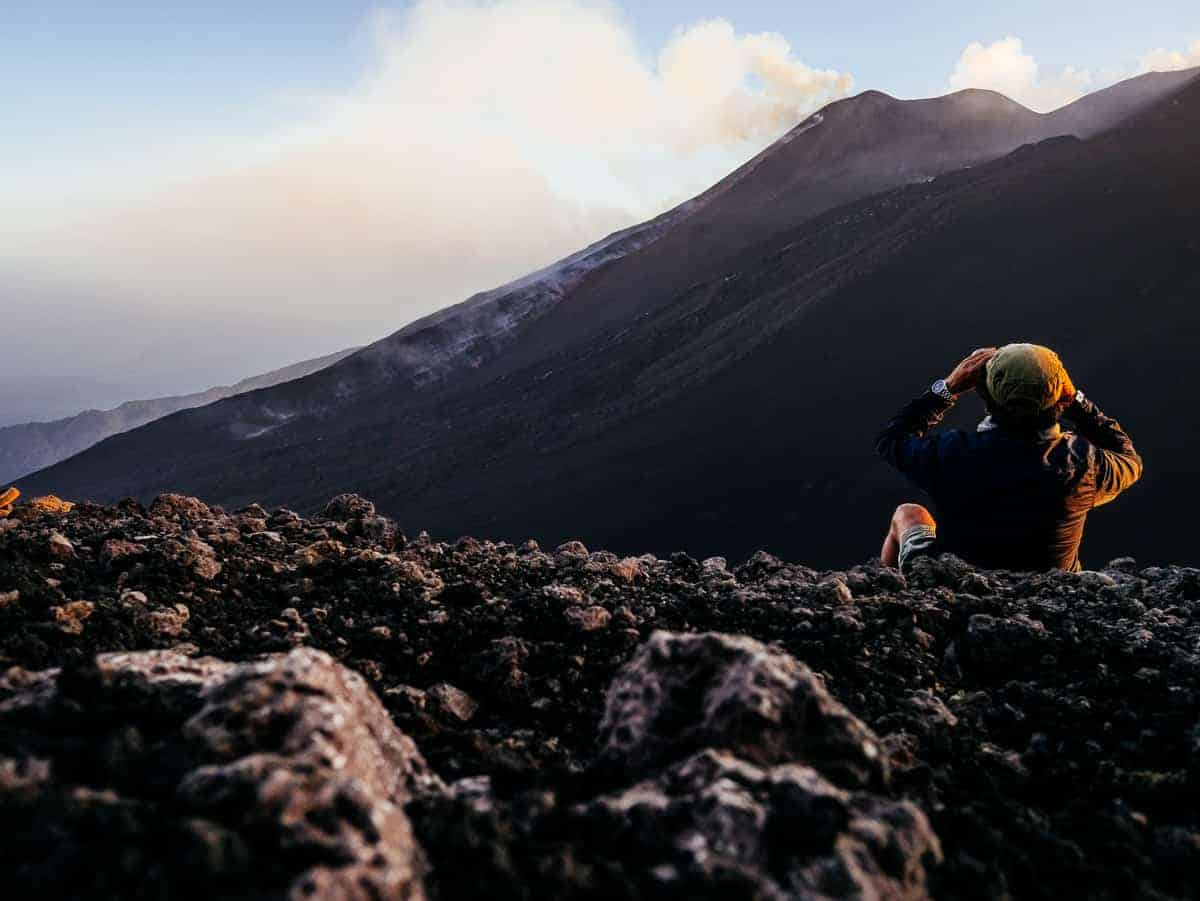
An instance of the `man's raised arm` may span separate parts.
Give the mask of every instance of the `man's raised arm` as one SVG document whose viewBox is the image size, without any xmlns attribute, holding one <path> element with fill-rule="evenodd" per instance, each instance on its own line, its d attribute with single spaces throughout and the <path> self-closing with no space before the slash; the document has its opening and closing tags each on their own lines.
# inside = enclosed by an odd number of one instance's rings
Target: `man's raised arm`
<svg viewBox="0 0 1200 901">
<path fill-rule="evenodd" d="M 1095 404 L 1078 392 L 1076 398 L 1064 414 L 1074 423 L 1078 434 L 1095 446 L 1097 453 L 1096 493 L 1093 506 L 1099 506 L 1113 500 L 1123 491 L 1139 480 L 1143 472 L 1143 461 L 1135 449 L 1132 440 L 1117 421 L 1104 415 Z"/>
<path fill-rule="evenodd" d="M 923 489 L 929 490 L 937 474 L 940 462 L 938 440 L 927 436 L 942 420 L 959 395 L 974 389 L 987 363 L 996 353 L 995 348 L 980 348 L 959 363 L 948 377 L 935 383 L 936 391 L 932 388 L 907 404 L 895 415 L 877 436 L 876 449 L 881 458 L 899 470 Z"/>
<path fill-rule="evenodd" d="M 926 437 L 941 421 L 954 403 L 954 399 L 947 399 L 928 390 L 900 409 L 876 437 L 876 449 L 879 456 L 927 491 L 936 475 L 938 466 L 937 441 Z"/>
</svg>

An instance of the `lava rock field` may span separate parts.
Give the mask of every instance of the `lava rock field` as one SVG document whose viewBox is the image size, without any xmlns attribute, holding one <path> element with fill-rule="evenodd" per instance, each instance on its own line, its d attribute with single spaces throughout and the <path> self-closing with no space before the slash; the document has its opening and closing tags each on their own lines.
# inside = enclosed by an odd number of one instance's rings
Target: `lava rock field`
<svg viewBox="0 0 1200 901">
<path fill-rule="evenodd" d="M 162 495 L 151 505 L 20 507 L 0 523 L 0 852 L 7 897 L 152 898 L 835 898 L 1186 898 L 1200 891 L 1200 569 L 1114 560 L 1101 572 L 1028 574 L 977 570 L 950 556 L 918 561 L 907 578 L 877 563 L 824 573 L 759 552 L 736 567 L 721 559 L 621 557 L 570 542 L 554 550 L 465 538 L 450 544 L 406 536 L 363 497 L 340 495 L 315 517 L 253 506 L 231 513 L 179 495 Z"/>
</svg>

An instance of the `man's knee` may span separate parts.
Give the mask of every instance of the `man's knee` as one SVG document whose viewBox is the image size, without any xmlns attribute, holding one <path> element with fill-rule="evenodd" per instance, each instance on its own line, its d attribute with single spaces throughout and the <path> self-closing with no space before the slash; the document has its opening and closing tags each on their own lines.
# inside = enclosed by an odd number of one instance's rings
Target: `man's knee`
<svg viewBox="0 0 1200 901">
<path fill-rule="evenodd" d="M 892 525 L 898 536 L 906 530 L 917 525 L 925 525 L 936 528 L 936 523 L 930 511 L 920 504 L 906 503 L 898 506 L 893 514 Z"/>
</svg>

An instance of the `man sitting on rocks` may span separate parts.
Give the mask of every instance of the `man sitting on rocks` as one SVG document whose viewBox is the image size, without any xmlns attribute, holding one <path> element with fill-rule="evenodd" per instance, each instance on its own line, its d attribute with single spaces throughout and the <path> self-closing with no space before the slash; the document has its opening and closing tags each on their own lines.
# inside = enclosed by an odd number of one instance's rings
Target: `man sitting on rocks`
<svg viewBox="0 0 1200 901">
<path fill-rule="evenodd" d="M 14 487 L 10 487 L 0 494 L 0 518 L 7 517 L 12 511 L 13 504 L 20 496 L 20 491 Z"/>
<path fill-rule="evenodd" d="M 980 348 L 968 356 L 944 379 L 936 380 L 928 391 L 902 408 L 877 438 L 877 452 L 930 496 L 938 517 L 919 504 L 904 504 L 896 509 L 880 555 L 883 563 L 905 569 L 916 558 L 949 551 L 980 567 L 1036 571 L 1051 569 L 1082 570 L 1078 553 L 1087 515 L 1092 508 L 1108 502 L 1141 478 L 1143 463 L 1126 432 L 1077 391 L 1056 353 L 1033 344 L 1010 344 L 1001 348 Z M 956 429 L 928 436 L 960 396 L 976 388 L 989 412 L 973 434 Z M 1075 424 L 1076 433 L 1061 430 L 1058 417 L 1065 416 Z"/>
</svg>

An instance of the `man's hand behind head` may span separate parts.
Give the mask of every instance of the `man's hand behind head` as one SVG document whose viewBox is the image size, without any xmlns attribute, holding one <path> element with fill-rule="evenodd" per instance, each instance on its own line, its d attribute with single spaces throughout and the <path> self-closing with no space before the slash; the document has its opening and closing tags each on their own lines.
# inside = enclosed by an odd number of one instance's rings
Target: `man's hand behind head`
<svg viewBox="0 0 1200 901">
<path fill-rule="evenodd" d="M 975 388 L 983 374 L 987 363 L 997 352 L 997 348 L 993 347 L 978 348 L 959 363 L 945 380 L 947 388 L 956 395 L 968 392 Z"/>
</svg>

